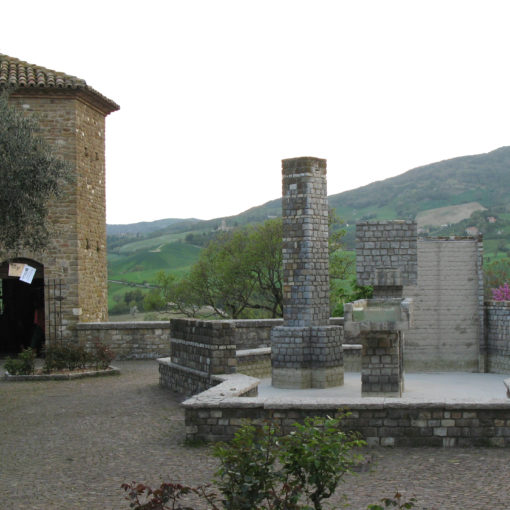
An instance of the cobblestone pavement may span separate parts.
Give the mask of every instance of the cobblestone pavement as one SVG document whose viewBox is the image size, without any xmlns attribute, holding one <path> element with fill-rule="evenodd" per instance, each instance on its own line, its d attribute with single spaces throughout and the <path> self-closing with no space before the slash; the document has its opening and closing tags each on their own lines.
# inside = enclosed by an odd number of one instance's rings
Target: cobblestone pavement
<svg viewBox="0 0 510 510">
<path fill-rule="evenodd" d="M 121 376 L 64 381 L 0 383 L 0 509 L 57 510 L 61 509 L 126 510 L 130 507 L 120 486 L 123 482 L 135 480 L 157 485 L 163 480 L 197 484 L 209 481 L 217 465 L 207 446 L 193 447 L 184 445 L 183 413 L 176 396 L 158 386 L 157 362 L 153 361 L 118 362 Z M 484 448 L 450 449 L 399 448 L 395 449 L 372 449 L 365 452 L 372 460 L 367 471 L 346 478 L 334 500 L 333 508 L 341 508 L 341 493 L 347 494 L 351 509 L 360 510 L 384 496 L 391 496 L 397 488 L 407 497 L 416 495 L 419 509 L 482 509 L 487 510 L 510 509 L 510 452 L 506 449 Z"/>
</svg>

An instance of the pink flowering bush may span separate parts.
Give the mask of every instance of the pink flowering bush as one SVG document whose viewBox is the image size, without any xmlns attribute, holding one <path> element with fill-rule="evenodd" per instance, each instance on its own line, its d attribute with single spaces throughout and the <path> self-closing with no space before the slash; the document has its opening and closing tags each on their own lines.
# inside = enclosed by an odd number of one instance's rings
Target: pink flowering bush
<svg viewBox="0 0 510 510">
<path fill-rule="evenodd" d="M 505 284 L 496 289 L 492 289 L 493 296 L 493 300 L 498 301 L 510 301 L 510 288 L 508 283 L 505 283 Z"/>
</svg>

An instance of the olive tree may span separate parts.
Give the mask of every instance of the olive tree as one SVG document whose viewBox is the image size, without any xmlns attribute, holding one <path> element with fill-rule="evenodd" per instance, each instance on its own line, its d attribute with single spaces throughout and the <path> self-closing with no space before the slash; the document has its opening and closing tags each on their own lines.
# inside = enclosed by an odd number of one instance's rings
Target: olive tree
<svg viewBox="0 0 510 510">
<path fill-rule="evenodd" d="M 26 116 L 9 104 L 7 90 L 0 93 L 0 244 L 1 251 L 18 252 L 25 249 L 38 252 L 47 246 L 50 234 L 47 221 L 48 213 L 48 204 L 51 198 L 56 197 L 61 193 L 63 184 L 70 179 L 70 167 L 63 159 L 55 155 L 48 144 L 40 135 L 40 129 L 35 119 Z"/>
</svg>

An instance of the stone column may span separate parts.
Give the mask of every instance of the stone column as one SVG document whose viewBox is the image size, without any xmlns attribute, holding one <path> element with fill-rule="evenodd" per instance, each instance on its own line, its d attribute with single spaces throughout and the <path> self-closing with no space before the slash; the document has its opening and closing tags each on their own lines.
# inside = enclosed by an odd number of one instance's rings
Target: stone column
<svg viewBox="0 0 510 510">
<path fill-rule="evenodd" d="M 326 160 L 310 157 L 282 160 L 283 272 L 284 325 L 272 329 L 272 383 L 274 387 L 289 388 L 321 388 L 342 385 L 343 380 L 342 329 L 338 326 L 329 326 L 329 265 L 328 242 L 328 210 L 326 176 Z"/>
</svg>

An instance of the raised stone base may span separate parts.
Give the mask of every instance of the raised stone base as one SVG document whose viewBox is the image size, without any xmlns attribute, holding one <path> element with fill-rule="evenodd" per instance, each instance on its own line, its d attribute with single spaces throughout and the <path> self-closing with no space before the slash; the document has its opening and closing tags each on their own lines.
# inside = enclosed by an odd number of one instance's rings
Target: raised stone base
<svg viewBox="0 0 510 510">
<path fill-rule="evenodd" d="M 272 347 L 272 383 L 275 387 L 292 389 L 301 388 L 323 388 L 339 386 L 343 384 L 343 373 L 342 328 L 338 326 L 325 326 L 293 327 L 281 326 L 273 328 L 271 337 Z"/>
<path fill-rule="evenodd" d="M 309 368 L 272 368 L 272 386 L 277 388 L 294 389 L 302 389 L 311 388 L 312 380 L 312 370 Z"/>
<path fill-rule="evenodd" d="M 273 368 L 272 373 L 272 387 L 290 389 L 323 388 L 328 388 L 344 385 L 344 372 L 343 367 L 334 367 L 332 368 L 310 369 L 299 369 L 287 368 L 277 369 Z"/>
<path fill-rule="evenodd" d="M 403 334 L 399 331 L 370 331 L 361 334 L 362 346 L 362 369 L 361 373 L 362 383 L 362 396 L 375 397 L 401 397 L 403 390 L 403 362 L 402 358 L 403 342 Z"/>
</svg>

